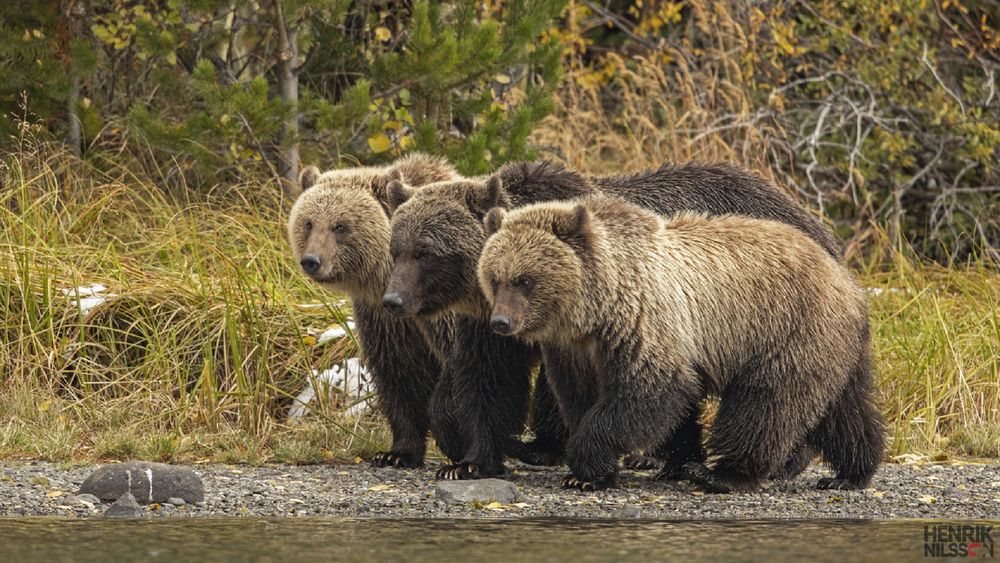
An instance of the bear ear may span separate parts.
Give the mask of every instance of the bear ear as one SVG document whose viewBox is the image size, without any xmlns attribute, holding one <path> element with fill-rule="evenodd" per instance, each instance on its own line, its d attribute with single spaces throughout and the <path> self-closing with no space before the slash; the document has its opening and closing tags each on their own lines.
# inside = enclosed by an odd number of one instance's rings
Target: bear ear
<svg viewBox="0 0 1000 563">
<path fill-rule="evenodd" d="M 399 179 L 392 179 L 387 186 L 387 203 L 388 209 L 390 216 L 395 210 L 409 199 L 415 191 L 415 189 L 407 187 Z"/>
<path fill-rule="evenodd" d="M 494 175 L 489 178 L 484 186 L 471 190 L 467 197 L 470 210 L 479 217 L 483 218 L 488 211 L 493 208 L 501 205 L 504 191 L 502 181 L 498 176 Z"/>
<path fill-rule="evenodd" d="M 494 207 L 489 210 L 484 219 L 484 227 L 487 237 L 490 236 L 499 230 L 502 225 L 506 212 L 502 207 Z"/>
<path fill-rule="evenodd" d="M 578 204 L 571 210 L 555 218 L 552 223 L 552 230 L 556 237 L 564 241 L 585 251 L 589 250 L 591 237 L 589 212 L 584 205 Z"/>
<path fill-rule="evenodd" d="M 300 173 L 299 180 L 301 190 L 304 191 L 308 189 L 314 185 L 320 176 L 320 171 L 316 166 L 311 165 L 304 168 Z"/>
</svg>

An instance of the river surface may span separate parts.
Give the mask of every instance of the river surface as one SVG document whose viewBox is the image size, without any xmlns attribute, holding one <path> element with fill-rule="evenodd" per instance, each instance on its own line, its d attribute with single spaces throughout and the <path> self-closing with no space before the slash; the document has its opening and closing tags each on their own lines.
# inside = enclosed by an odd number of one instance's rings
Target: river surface
<svg viewBox="0 0 1000 563">
<path fill-rule="evenodd" d="M 765 561 L 903 561 L 955 559 L 925 556 L 926 533 L 938 522 L 915 520 L 873 521 L 820 520 L 806 521 L 665 521 L 534 519 L 510 520 L 411 520 L 291 518 L 282 519 L 190 518 L 121 521 L 98 519 L 31 518 L 27 519 L 0 519 L 0 561 L 86 562 L 91 561 L 257 561 L 261 562 L 328 561 L 500 560 L 505 561 Z M 990 553 L 986 546 L 972 549 L 988 559 Z M 970 525 L 977 523 L 966 521 L 947 524 Z"/>
</svg>

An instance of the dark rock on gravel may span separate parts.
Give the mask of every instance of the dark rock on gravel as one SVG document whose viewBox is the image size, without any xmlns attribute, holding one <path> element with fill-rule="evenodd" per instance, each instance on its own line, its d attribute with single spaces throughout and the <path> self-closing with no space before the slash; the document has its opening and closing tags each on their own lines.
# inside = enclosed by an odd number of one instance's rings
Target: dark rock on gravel
<svg viewBox="0 0 1000 563">
<path fill-rule="evenodd" d="M 109 501 L 118 499 L 123 493 L 131 493 L 139 503 L 148 504 L 153 502 L 162 503 L 173 497 L 181 498 L 187 502 L 199 502 L 204 500 L 204 486 L 200 478 L 190 468 L 159 463 L 133 461 L 120 464 L 107 465 L 96 470 L 84 481 L 80 488 L 80 494 L 92 494 L 103 500 Z"/>
<path fill-rule="evenodd" d="M 512 482 L 491 478 L 489 479 L 457 481 L 438 481 L 435 493 L 437 498 L 445 502 L 462 503 L 478 502 L 485 503 L 492 501 L 507 504 L 515 502 L 520 496 L 518 489 Z"/>
<path fill-rule="evenodd" d="M 111 505 L 104 514 L 105 517 L 112 518 L 139 518 L 143 516 L 143 511 L 136 499 L 131 493 L 126 492 Z"/>
</svg>

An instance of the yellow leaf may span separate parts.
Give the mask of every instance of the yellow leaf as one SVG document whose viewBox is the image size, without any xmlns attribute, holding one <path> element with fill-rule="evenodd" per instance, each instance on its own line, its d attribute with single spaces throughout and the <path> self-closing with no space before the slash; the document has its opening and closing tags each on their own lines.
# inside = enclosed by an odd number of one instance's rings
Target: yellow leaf
<svg viewBox="0 0 1000 563">
<path fill-rule="evenodd" d="M 52 405 L 52 400 L 45 400 L 38 405 L 38 410 L 43 413 L 47 411 Z"/>
<path fill-rule="evenodd" d="M 882 498 L 885 496 L 885 492 L 881 491 L 877 491 L 873 493 L 873 496 L 876 498 Z"/>
<path fill-rule="evenodd" d="M 927 504 L 934 504 L 938 501 L 937 500 L 934 496 L 926 495 L 919 498 L 920 502 Z"/>
<path fill-rule="evenodd" d="M 393 487 L 387 484 L 380 484 L 372 486 L 367 490 L 377 492 L 391 490 Z"/>
<path fill-rule="evenodd" d="M 387 151 L 391 144 L 389 137 L 383 133 L 378 133 L 368 138 L 368 142 L 369 146 L 374 153 L 381 153 Z"/>
<path fill-rule="evenodd" d="M 505 74 L 497 74 L 494 78 L 495 81 L 501 84 L 507 84 L 511 82 L 511 77 Z"/>
<path fill-rule="evenodd" d="M 63 496 L 67 494 L 66 492 L 56 490 L 52 490 L 47 492 L 46 495 L 48 498 L 57 498 Z"/>
<path fill-rule="evenodd" d="M 376 39 L 382 42 L 385 42 L 391 39 L 392 35 L 389 29 L 383 26 L 375 28 L 375 35 Z"/>
<path fill-rule="evenodd" d="M 315 336 L 311 335 L 306 335 L 301 338 L 303 339 L 302 340 L 303 344 L 310 346 L 316 344 L 317 340 Z"/>
<path fill-rule="evenodd" d="M 173 66 L 177 64 L 177 57 L 176 52 L 171 51 L 166 55 L 166 59 L 169 64 Z"/>
<path fill-rule="evenodd" d="M 484 508 L 494 510 L 501 510 L 505 509 L 503 504 L 496 501 L 489 502 L 491 503 L 486 504 Z"/>
</svg>

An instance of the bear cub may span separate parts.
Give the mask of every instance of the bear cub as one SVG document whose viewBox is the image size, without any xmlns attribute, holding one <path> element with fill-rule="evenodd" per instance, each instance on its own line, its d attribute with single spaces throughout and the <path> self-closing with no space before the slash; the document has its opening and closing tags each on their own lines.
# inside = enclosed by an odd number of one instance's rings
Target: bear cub
<svg viewBox="0 0 1000 563">
<path fill-rule="evenodd" d="M 683 213 L 668 220 L 620 199 L 593 196 L 574 201 L 531 205 L 508 212 L 493 208 L 483 220 L 489 237 L 478 264 L 479 281 L 492 309 L 490 324 L 494 331 L 541 345 L 552 387 L 568 425 L 567 460 L 572 473 L 563 480 L 563 487 L 595 491 L 614 484 L 620 455 L 660 445 L 675 432 L 697 402 L 710 393 L 722 401 L 707 441 L 711 464 L 693 462 L 684 467 L 689 478 L 710 492 L 750 491 L 777 471 L 802 446 L 818 449 L 835 470 L 835 477 L 821 479 L 818 488 L 863 489 L 870 481 L 883 455 L 883 420 L 875 407 L 865 295 L 849 271 L 819 245 L 794 227 L 768 220 Z"/>
</svg>

